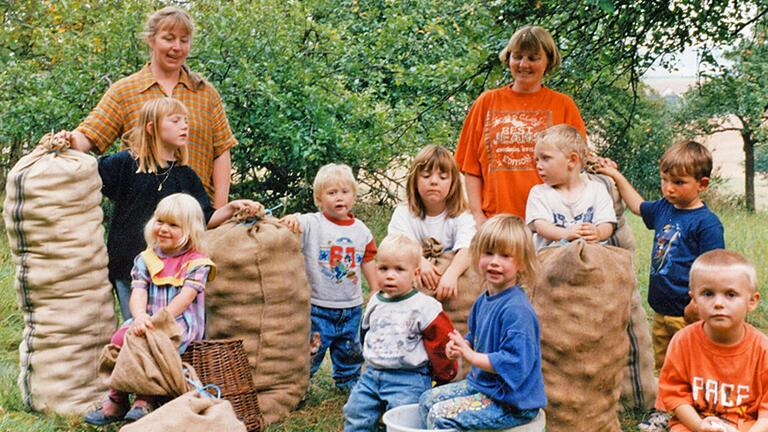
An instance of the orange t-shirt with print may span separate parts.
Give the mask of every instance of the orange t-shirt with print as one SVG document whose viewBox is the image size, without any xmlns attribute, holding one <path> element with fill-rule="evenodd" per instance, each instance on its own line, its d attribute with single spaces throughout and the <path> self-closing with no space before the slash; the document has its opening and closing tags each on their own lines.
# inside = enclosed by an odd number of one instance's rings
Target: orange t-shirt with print
<svg viewBox="0 0 768 432">
<path fill-rule="evenodd" d="M 714 343 L 705 334 L 702 320 L 686 327 L 675 335 L 669 345 L 666 358 L 659 379 L 659 388 L 656 403 L 656 409 L 670 412 L 684 404 L 692 405 L 701 417 L 716 416 L 732 423 L 740 431 L 747 431 L 759 418 L 768 417 L 768 337 L 748 324 L 744 324 L 745 334 L 741 342 L 735 345 L 725 346 Z M 673 416 L 669 423 L 671 432 L 690 431 Z"/>
<path fill-rule="evenodd" d="M 525 219 L 525 208 L 530 189 L 535 185 L 542 183 L 535 166 L 534 155 L 535 137 L 537 133 L 557 124 L 571 124 L 586 138 L 585 126 L 577 106 L 570 97 L 545 87 L 535 93 L 519 93 L 508 86 L 484 92 L 474 103 L 465 119 L 455 156 L 459 169 L 464 173 L 482 178 L 482 209 L 488 217 L 501 213 L 512 213 Z"/>
</svg>

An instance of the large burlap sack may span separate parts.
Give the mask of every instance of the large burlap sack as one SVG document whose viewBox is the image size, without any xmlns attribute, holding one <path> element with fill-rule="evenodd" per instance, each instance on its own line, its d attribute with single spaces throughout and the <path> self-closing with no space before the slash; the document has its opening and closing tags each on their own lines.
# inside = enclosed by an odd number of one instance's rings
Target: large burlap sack
<svg viewBox="0 0 768 432">
<path fill-rule="evenodd" d="M 121 428 L 119 432 L 169 432 L 173 431 L 196 432 L 246 432 L 246 427 L 236 416 L 229 401 L 222 399 L 215 399 L 201 395 L 198 391 L 190 391 L 167 403 L 155 411 L 135 422 Z"/>
<path fill-rule="evenodd" d="M 68 150 L 66 141 L 53 139 L 47 134 L 32 152 L 20 160 L 8 174 L 3 216 L 16 270 L 15 286 L 25 325 L 20 348 L 20 375 L 18 381 L 22 397 L 26 405 L 35 410 L 50 410 L 64 414 L 82 414 L 90 410 L 106 389 L 96 372 L 99 352 L 109 341 L 115 326 L 114 303 L 107 270 L 107 254 L 104 242 L 103 215 L 101 208 L 101 183 L 95 158 L 77 151 Z"/>
<path fill-rule="evenodd" d="M 216 229 L 206 232 L 205 247 L 218 269 L 217 278 L 206 287 L 207 337 L 218 339 L 242 339 L 248 356 L 261 410 L 266 424 L 272 423 L 288 415 L 302 399 L 308 387 L 309 371 L 310 289 L 305 275 L 304 262 L 298 237 L 271 217 L 243 223 L 234 218 Z"/>
<path fill-rule="evenodd" d="M 483 291 L 482 279 L 477 274 L 471 265 L 459 278 L 457 284 L 457 295 L 441 301 L 444 310 L 451 320 L 455 329 L 463 335 L 467 335 L 469 314 L 475 301 Z M 423 256 L 433 263 L 442 274 L 450 264 L 455 254 L 454 252 L 443 253 L 443 245 L 436 239 L 429 237 L 422 242 Z M 465 378 L 471 368 L 471 364 L 465 361 L 460 361 L 461 366 L 454 381 L 459 381 Z M 423 287 L 418 278 L 416 284 L 418 289 L 425 294 L 434 297 L 435 292 Z"/>
<path fill-rule="evenodd" d="M 190 385 L 186 382 L 181 358 L 178 349 L 181 343 L 181 329 L 168 311 L 164 308 L 150 318 L 155 328 L 149 329 L 141 336 L 136 335 L 131 331 L 126 332 L 122 348 L 111 343 L 103 348 L 99 361 L 99 373 L 110 388 L 136 394 L 166 396 L 178 396 L 190 390 Z"/>
<path fill-rule="evenodd" d="M 639 292 L 636 288 L 632 295 L 630 321 L 627 330 L 630 348 L 622 386 L 622 406 L 643 410 L 649 410 L 653 408 L 657 392 L 657 379 L 654 374 L 654 364 L 653 351 L 647 315 L 643 306 Z M 614 208 L 617 218 L 617 228 L 608 243 L 634 252 L 636 245 L 634 237 L 630 227 L 627 223 L 625 213 L 626 208 L 613 180 L 605 175 L 591 173 L 586 175 L 589 179 L 602 183 L 608 190 L 614 204 Z"/>
<path fill-rule="evenodd" d="M 547 429 L 552 432 L 593 431 L 620 431 L 618 415 L 621 384 L 628 351 L 627 331 L 630 297 L 635 287 L 635 279 L 630 252 L 620 248 L 586 243 L 581 240 L 562 246 L 545 248 L 539 252 L 543 273 L 531 291 L 531 299 L 540 321 L 541 335 L 542 367 L 548 401 L 547 414 Z"/>
</svg>

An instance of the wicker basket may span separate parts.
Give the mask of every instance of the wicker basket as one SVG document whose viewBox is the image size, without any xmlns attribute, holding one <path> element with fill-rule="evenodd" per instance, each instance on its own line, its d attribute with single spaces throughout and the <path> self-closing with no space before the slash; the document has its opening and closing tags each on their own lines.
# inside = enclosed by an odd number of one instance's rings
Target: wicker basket
<svg viewBox="0 0 768 432">
<path fill-rule="evenodd" d="M 245 423 L 248 432 L 260 432 L 263 428 L 263 421 L 258 403 L 257 394 L 252 378 L 246 353 L 244 349 L 242 340 L 204 340 L 192 342 L 182 356 L 183 361 L 193 366 L 202 384 L 215 384 L 221 388 L 221 397 L 231 403 L 238 418 Z"/>
</svg>

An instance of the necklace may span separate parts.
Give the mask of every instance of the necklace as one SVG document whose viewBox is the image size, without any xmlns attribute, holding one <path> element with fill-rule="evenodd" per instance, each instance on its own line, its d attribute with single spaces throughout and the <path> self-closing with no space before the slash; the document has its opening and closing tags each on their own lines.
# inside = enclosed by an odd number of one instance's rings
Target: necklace
<svg viewBox="0 0 768 432">
<path fill-rule="evenodd" d="M 164 176 L 162 180 L 159 180 L 159 183 L 157 189 L 158 192 L 162 190 L 163 184 L 167 181 L 174 166 L 176 161 L 175 160 L 170 162 L 170 164 L 166 171 L 165 170 Z M 157 178 L 161 177 L 156 173 L 155 174 L 156 178 Z"/>
</svg>

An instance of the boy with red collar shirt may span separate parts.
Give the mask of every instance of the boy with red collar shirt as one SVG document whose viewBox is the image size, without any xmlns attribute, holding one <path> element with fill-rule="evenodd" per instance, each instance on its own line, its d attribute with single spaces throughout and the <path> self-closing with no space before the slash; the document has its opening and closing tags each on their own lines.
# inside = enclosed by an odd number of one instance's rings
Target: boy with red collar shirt
<svg viewBox="0 0 768 432">
<path fill-rule="evenodd" d="M 319 211 L 315 213 L 287 215 L 279 221 L 295 232 L 300 233 L 307 277 L 312 290 L 311 299 L 311 332 L 320 334 L 321 344 L 317 353 L 312 357 L 311 376 L 319 369 L 327 349 L 330 348 L 335 385 L 341 389 L 351 389 L 358 380 L 363 360 L 359 331 L 362 314 L 362 276 L 364 274 L 373 293 L 377 290 L 374 258 L 376 253 L 375 239 L 365 224 L 354 217 L 351 212 L 356 196 L 356 182 L 350 166 L 341 164 L 329 164 L 320 168 L 313 183 L 314 199 Z"/>
<path fill-rule="evenodd" d="M 701 320 L 684 328 L 672 338 L 659 379 L 659 390 L 655 408 L 675 414 L 670 421 L 670 430 L 674 432 L 691 431 L 714 432 L 768 431 L 768 337 L 745 321 L 747 313 L 755 309 L 761 296 L 756 289 L 756 273 L 753 264 L 736 252 L 718 249 L 703 254 L 693 263 L 690 274 L 690 293 Z"/>
</svg>

